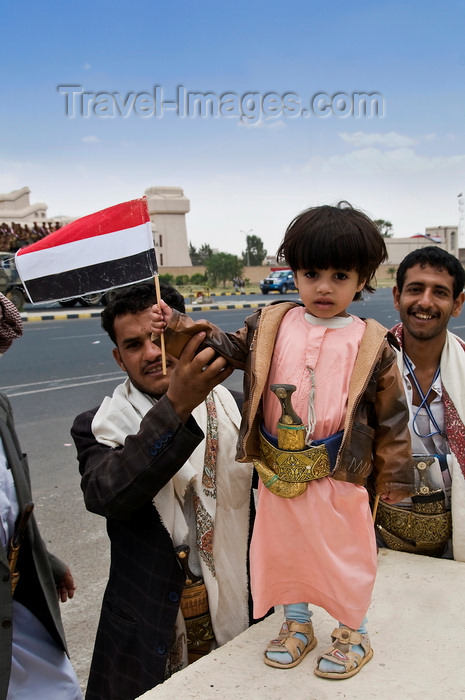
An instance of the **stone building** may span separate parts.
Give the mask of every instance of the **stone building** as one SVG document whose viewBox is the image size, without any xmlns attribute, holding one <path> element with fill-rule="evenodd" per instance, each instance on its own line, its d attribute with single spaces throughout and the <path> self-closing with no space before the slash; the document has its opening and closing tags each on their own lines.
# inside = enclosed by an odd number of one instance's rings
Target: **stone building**
<svg viewBox="0 0 465 700">
<path fill-rule="evenodd" d="M 30 204 L 30 189 L 26 187 L 4 194 L 0 194 L 0 223 L 12 224 L 13 222 L 21 224 L 27 224 L 35 222 L 40 223 L 47 221 L 47 205 L 43 203 Z"/>
<path fill-rule="evenodd" d="M 184 195 L 182 187 L 155 186 L 144 190 L 147 198 L 157 259 L 159 267 L 180 267 L 191 266 L 188 244 L 185 215 L 190 209 L 190 200 Z"/>
<path fill-rule="evenodd" d="M 425 234 L 418 234 L 411 237 L 401 238 L 392 237 L 386 239 L 386 245 L 388 252 L 388 264 L 393 265 L 398 265 L 407 254 L 416 249 L 427 246 L 436 245 L 460 259 L 459 251 L 458 226 L 440 226 L 438 227 L 426 228 Z"/>
</svg>

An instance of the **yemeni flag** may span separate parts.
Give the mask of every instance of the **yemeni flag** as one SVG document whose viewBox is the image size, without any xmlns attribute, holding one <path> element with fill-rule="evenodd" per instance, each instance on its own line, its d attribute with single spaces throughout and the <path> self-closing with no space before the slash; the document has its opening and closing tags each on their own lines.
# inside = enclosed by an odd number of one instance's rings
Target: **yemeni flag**
<svg viewBox="0 0 465 700">
<path fill-rule="evenodd" d="M 116 205 L 76 220 L 36 242 L 17 251 L 15 258 L 17 270 L 32 302 L 58 301 L 127 285 L 152 278 L 158 271 L 147 201 L 145 197 Z"/>
</svg>

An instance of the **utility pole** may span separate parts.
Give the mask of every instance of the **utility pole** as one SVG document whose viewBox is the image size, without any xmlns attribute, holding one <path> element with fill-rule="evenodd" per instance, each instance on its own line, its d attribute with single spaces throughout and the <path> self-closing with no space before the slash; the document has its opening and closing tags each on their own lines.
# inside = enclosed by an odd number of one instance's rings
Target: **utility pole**
<svg viewBox="0 0 465 700">
<path fill-rule="evenodd" d="M 464 214 L 464 198 L 462 193 L 458 195 L 459 214 L 458 237 L 458 249 L 465 248 L 465 237 Z"/>
</svg>

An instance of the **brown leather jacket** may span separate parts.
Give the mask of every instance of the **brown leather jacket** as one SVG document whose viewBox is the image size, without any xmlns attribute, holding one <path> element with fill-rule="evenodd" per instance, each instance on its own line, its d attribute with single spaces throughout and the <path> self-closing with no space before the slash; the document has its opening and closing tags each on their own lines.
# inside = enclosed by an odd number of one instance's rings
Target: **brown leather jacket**
<svg viewBox="0 0 465 700">
<path fill-rule="evenodd" d="M 368 478 L 374 481 L 374 491 L 379 494 L 392 490 L 404 491 L 406 496 L 414 492 L 414 479 L 408 422 L 408 410 L 393 350 L 390 344 L 397 345 L 395 338 L 376 321 L 369 319 L 357 356 L 350 384 L 347 410 L 343 438 L 331 478 L 366 486 Z M 195 322 L 187 316 L 175 311 L 165 333 L 166 350 L 177 357 L 185 343 L 198 330 L 207 330 L 205 345 L 212 347 L 235 367 L 244 371 L 244 400 L 241 425 L 237 447 L 236 459 L 241 462 L 249 462 L 260 457 L 258 434 L 261 417 L 261 398 L 267 379 L 276 336 L 282 318 L 287 311 L 296 306 L 295 302 L 282 302 L 259 309 L 245 320 L 245 326 L 234 333 L 226 333 L 207 321 Z"/>
</svg>

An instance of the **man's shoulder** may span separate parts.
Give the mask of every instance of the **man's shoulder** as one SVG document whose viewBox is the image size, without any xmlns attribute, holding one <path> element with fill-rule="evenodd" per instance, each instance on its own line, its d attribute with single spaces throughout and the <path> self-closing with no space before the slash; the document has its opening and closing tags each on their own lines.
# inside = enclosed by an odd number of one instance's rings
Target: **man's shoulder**
<svg viewBox="0 0 465 700">
<path fill-rule="evenodd" d="M 457 335 L 453 333 L 450 331 L 448 331 L 449 336 L 457 341 L 457 342 L 461 347 L 465 352 L 465 341 Z"/>
<path fill-rule="evenodd" d="M 91 425 L 93 419 L 99 408 L 99 405 L 93 408 L 85 411 L 81 413 L 76 416 L 73 422 L 72 430 L 76 430 L 77 428 L 81 428 L 87 425 Z"/>
<path fill-rule="evenodd" d="M 82 412 L 75 417 L 73 424 L 73 428 L 76 424 L 78 425 L 82 425 L 87 423 L 91 423 L 96 414 L 104 402 L 105 402 L 110 398 L 107 396 L 105 396 L 99 405 L 95 407 Z M 115 391 L 121 387 L 123 387 L 126 381 L 126 380 L 116 387 Z"/>
</svg>

